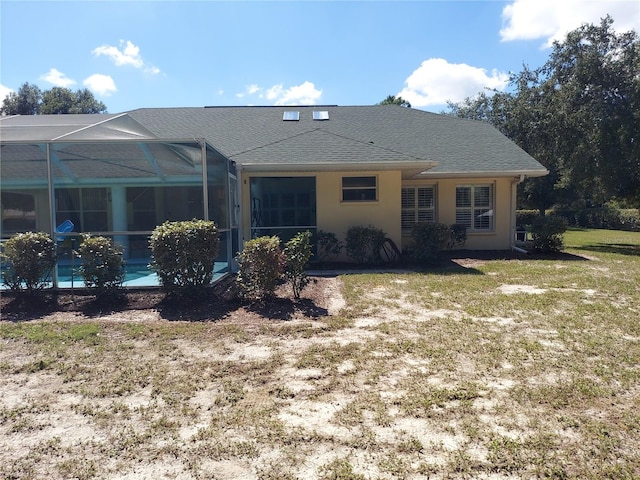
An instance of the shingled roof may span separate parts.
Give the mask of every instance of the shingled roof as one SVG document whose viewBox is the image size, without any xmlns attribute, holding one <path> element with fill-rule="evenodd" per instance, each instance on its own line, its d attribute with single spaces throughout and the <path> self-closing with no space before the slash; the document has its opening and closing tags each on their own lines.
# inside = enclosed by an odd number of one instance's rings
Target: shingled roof
<svg viewBox="0 0 640 480">
<path fill-rule="evenodd" d="M 3 142 L 81 141 L 85 140 L 202 139 L 225 156 L 246 169 L 270 171 L 289 171 L 329 168 L 345 170 L 352 169 L 400 169 L 405 177 L 423 177 L 542 176 L 548 172 L 544 167 L 488 123 L 457 118 L 394 105 L 370 106 L 214 107 L 188 108 L 145 108 L 119 114 L 77 115 L 55 115 L 4 117 L 0 123 Z M 283 120 L 283 114 L 290 111 L 299 112 L 299 120 Z M 326 112 L 327 120 L 313 120 L 313 111 Z"/>
<path fill-rule="evenodd" d="M 515 175 L 542 176 L 548 172 L 542 165 L 489 124 L 392 105 L 369 106 L 222 107 L 142 109 L 131 111 L 129 115 L 160 138 L 191 137 L 203 138 L 223 154 L 239 164 L 256 167 L 295 166 L 333 164 L 409 165 L 424 166 L 427 171 L 421 176 L 508 176 Z M 285 121 L 282 114 L 287 111 L 299 111 L 299 121 Z M 328 120 L 313 120 L 313 111 L 328 112 Z"/>
</svg>

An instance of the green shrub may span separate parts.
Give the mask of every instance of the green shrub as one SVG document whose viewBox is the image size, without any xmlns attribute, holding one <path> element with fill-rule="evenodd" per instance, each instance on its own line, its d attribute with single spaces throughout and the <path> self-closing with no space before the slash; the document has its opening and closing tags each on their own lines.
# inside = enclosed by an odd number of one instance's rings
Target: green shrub
<svg viewBox="0 0 640 480">
<path fill-rule="evenodd" d="M 3 259 L 6 263 L 6 269 L 3 275 L 3 281 L 12 291 L 26 290 L 29 294 L 43 289 L 50 283 L 52 271 L 56 262 L 56 244 L 49 235 L 43 232 L 27 232 L 17 234 L 5 242 L 4 246 Z"/>
<path fill-rule="evenodd" d="M 539 210 L 516 210 L 516 226 L 529 226 L 533 224 L 536 219 L 540 216 Z"/>
<path fill-rule="evenodd" d="M 591 228 L 621 230 L 632 231 L 640 231 L 640 210 L 636 209 L 622 209 L 611 206 L 606 206 L 599 208 L 589 208 L 578 210 L 555 210 L 554 214 L 562 217 L 567 220 L 569 225 L 584 228 Z"/>
<path fill-rule="evenodd" d="M 346 243 L 346 254 L 358 264 L 373 264 L 380 263 L 382 259 L 380 252 L 383 246 L 386 236 L 384 231 L 373 226 L 352 226 L 347 231 L 345 243 Z"/>
<path fill-rule="evenodd" d="M 301 292 L 309 282 L 305 269 L 313 253 L 311 239 L 312 235 L 310 231 L 298 232 L 293 238 L 286 243 L 284 251 L 286 265 L 285 268 L 285 277 L 292 287 L 294 298 L 299 299 Z"/>
<path fill-rule="evenodd" d="M 242 251 L 238 256 L 239 271 L 236 280 L 244 298 L 252 301 L 261 300 L 273 296 L 284 271 L 285 261 L 284 255 L 280 247 L 280 239 L 276 236 L 262 236 L 246 242 Z"/>
<path fill-rule="evenodd" d="M 96 291 L 97 295 L 102 295 L 114 293 L 121 287 L 125 277 L 125 263 L 123 257 L 122 247 L 114 243 L 112 239 L 100 236 L 93 237 L 86 234 L 82 236 L 82 242 L 78 249 L 78 253 L 81 259 L 80 273 L 84 281 L 85 286 Z"/>
<path fill-rule="evenodd" d="M 554 215 L 542 216 L 537 218 L 532 225 L 531 230 L 533 241 L 533 248 L 538 251 L 545 252 L 554 252 L 561 251 L 564 247 L 564 240 L 563 235 L 567 228 L 567 222 L 565 218 Z"/>
<path fill-rule="evenodd" d="M 337 236 L 331 232 L 326 232 L 322 230 L 317 230 L 317 251 L 315 260 L 318 262 L 323 262 L 340 254 L 343 248 L 342 242 L 338 240 Z"/>
<path fill-rule="evenodd" d="M 166 222 L 156 228 L 153 232 L 150 239 L 150 245 L 152 252 L 152 262 L 150 266 L 157 274 L 164 289 L 168 292 L 178 292 L 187 294 L 198 292 L 212 283 L 215 260 L 218 254 L 219 244 L 218 228 L 214 222 L 194 219 L 190 221 Z"/>
<path fill-rule="evenodd" d="M 640 209 L 620 209 L 619 211 L 620 217 L 619 215 L 620 228 L 621 230 L 632 231 L 640 232 Z"/>
<path fill-rule="evenodd" d="M 412 256 L 415 261 L 419 263 L 430 263 L 438 257 L 438 253 L 448 248 L 452 237 L 452 230 L 448 225 L 437 223 L 419 222 L 413 225 L 412 234 Z"/>
</svg>

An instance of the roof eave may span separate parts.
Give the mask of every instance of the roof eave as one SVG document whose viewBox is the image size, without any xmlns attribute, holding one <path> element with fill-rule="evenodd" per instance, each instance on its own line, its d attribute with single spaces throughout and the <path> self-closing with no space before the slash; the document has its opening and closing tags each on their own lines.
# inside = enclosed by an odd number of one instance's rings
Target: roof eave
<svg viewBox="0 0 640 480">
<path fill-rule="evenodd" d="M 412 177 L 437 166 L 439 162 L 425 161 L 418 162 L 350 162 L 334 163 L 330 162 L 314 163 L 241 163 L 241 167 L 244 171 L 260 173 L 265 172 L 302 172 L 325 171 L 402 171 L 404 176 L 410 175 Z"/>
<path fill-rule="evenodd" d="M 513 170 L 491 171 L 445 172 L 436 172 L 426 171 L 417 176 L 416 178 L 427 178 L 431 179 L 438 178 L 488 178 L 523 177 L 529 178 L 542 177 L 548 175 L 549 171 L 545 169 L 540 170 Z"/>
</svg>

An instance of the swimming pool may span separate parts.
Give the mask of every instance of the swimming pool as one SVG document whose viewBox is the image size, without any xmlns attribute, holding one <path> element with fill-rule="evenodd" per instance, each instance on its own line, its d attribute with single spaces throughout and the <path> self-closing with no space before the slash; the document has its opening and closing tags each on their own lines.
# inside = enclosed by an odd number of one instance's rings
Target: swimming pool
<svg viewBox="0 0 640 480">
<path fill-rule="evenodd" d="M 125 266 L 125 279 L 123 283 L 123 287 L 155 287 L 160 286 L 159 277 L 149 268 L 147 263 L 127 263 Z M 58 288 L 64 289 L 75 288 L 84 288 L 85 285 L 79 271 L 79 264 L 72 268 L 72 264 L 62 264 L 57 267 L 58 281 Z M 214 266 L 214 272 L 213 281 L 216 281 L 230 271 L 229 266 L 227 262 L 216 262 Z M 6 285 L 2 282 L 0 285 L 0 289 L 7 289 Z"/>
</svg>

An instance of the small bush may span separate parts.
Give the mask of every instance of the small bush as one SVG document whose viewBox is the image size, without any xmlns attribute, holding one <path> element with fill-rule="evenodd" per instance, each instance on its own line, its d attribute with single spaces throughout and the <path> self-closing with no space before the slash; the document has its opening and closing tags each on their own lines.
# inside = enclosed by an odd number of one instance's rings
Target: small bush
<svg viewBox="0 0 640 480">
<path fill-rule="evenodd" d="M 561 251 L 564 247 L 564 240 L 563 235 L 567 228 L 567 221 L 562 217 L 552 215 L 550 216 L 538 217 L 534 222 L 531 229 L 533 240 L 533 249 L 542 252 L 556 252 Z"/>
<path fill-rule="evenodd" d="M 467 236 L 467 226 L 463 224 L 453 224 L 450 228 L 451 233 L 450 238 L 448 245 L 448 249 L 459 248 L 464 246 L 466 242 Z"/>
<path fill-rule="evenodd" d="M 380 263 L 382 259 L 380 252 L 383 246 L 386 236 L 384 231 L 373 226 L 353 226 L 348 229 L 346 236 L 346 254 L 358 264 L 373 264 Z"/>
<path fill-rule="evenodd" d="M 263 236 L 251 240 L 245 243 L 243 250 L 238 256 L 239 271 L 236 280 L 244 298 L 253 301 L 261 300 L 273 296 L 284 271 L 285 261 L 284 255 L 280 247 L 280 239 L 276 236 Z"/>
<path fill-rule="evenodd" d="M 286 243 L 284 251 L 286 265 L 285 270 L 285 276 L 292 287 L 294 298 L 299 299 L 301 292 L 309 282 L 305 269 L 310 259 L 313 252 L 311 242 L 311 231 L 298 232 L 293 238 Z"/>
<path fill-rule="evenodd" d="M 43 289 L 49 284 L 56 261 L 56 244 L 49 235 L 43 232 L 28 232 L 17 234 L 5 242 L 4 246 L 3 261 L 6 261 L 6 269 L 3 275 L 3 281 L 12 291 L 26 290 L 29 294 Z"/>
<path fill-rule="evenodd" d="M 120 289 L 125 278 L 125 263 L 123 257 L 122 247 L 114 243 L 112 239 L 100 236 L 94 237 L 87 235 L 83 235 L 81 244 L 78 249 L 78 253 L 81 259 L 80 273 L 84 280 L 85 286 L 96 291 L 97 295 L 113 294 Z"/>
<path fill-rule="evenodd" d="M 619 209 L 619 224 L 621 230 L 630 231 L 640 232 L 640 209 Z"/>
<path fill-rule="evenodd" d="M 150 266 L 157 274 L 164 289 L 168 292 L 178 292 L 188 294 L 198 292 L 212 283 L 215 261 L 218 254 L 219 244 L 218 228 L 214 222 L 194 219 L 190 221 L 166 222 L 156 228 L 153 232 L 150 239 L 150 245 L 152 252 L 152 262 Z"/>
<path fill-rule="evenodd" d="M 318 230 L 317 235 L 317 251 L 315 260 L 318 262 L 324 262 L 331 258 L 339 255 L 344 247 L 342 242 L 338 240 L 337 236 L 331 232 L 326 232 L 322 230 Z"/>
<path fill-rule="evenodd" d="M 437 223 L 419 222 L 413 225 L 412 233 L 413 245 L 412 252 L 412 256 L 415 261 L 419 263 L 428 263 L 433 261 L 438 257 L 438 253 L 448 248 L 452 237 L 452 230 L 448 225 Z M 465 239 L 466 237 L 466 229 L 465 231 Z"/>
</svg>

